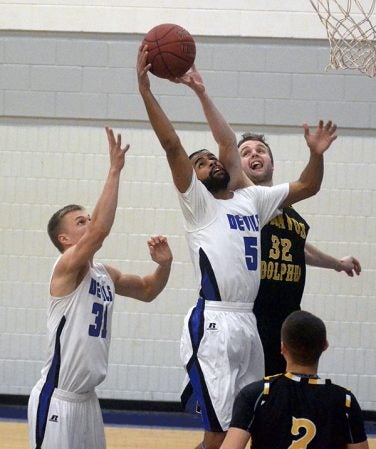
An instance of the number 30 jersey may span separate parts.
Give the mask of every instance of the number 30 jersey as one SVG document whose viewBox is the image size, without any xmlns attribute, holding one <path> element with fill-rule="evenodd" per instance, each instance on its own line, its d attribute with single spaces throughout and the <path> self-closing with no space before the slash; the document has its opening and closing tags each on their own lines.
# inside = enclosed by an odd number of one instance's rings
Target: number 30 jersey
<svg viewBox="0 0 376 449">
<path fill-rule="evenodd" d="M 288 184 L 283 184 L 271 187 L 252 186 L 234 191 L 232 198 L 224 200 L 215 198 L 207 189 L 194 173 L 191 184 L 186 193 L 179 193 L 179 199 L 185 220 L 186 236 L 198 286 L 201 288 L 200 296 L 207 300 L 212 300 L 230 302 L 253 303 L 259 287 L 260 277 L 260 232 L 263 225 L 280 212 L 278 208 L 288 194 Z"/>
<path fill-rule="evenodd" d="M 107 372 L 113 305 L 115 294 L 114 284 L 106 269 L 102 264 L 97 263 L 92 265 L 79 286 L 69 295 L 62 297 L 50 297 L 48 308 L 47 333 L 48 339 L 48 354 L 46 364 L 42 370 L 42 379 L 52 387 L 75 393 L 85 393 L 91 391 L 104 380 Z"/>
</svg>

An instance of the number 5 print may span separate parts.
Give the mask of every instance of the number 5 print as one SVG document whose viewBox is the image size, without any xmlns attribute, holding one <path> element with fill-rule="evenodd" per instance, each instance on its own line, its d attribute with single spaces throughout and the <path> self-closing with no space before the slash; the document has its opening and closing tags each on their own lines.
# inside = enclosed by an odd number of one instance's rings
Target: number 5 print
<svg viewBox="0 0 376 449">
<path fill-rule="evenodd" d="M 257 258 L 257 238 L 255 237 L 244 237 L 245 253 L 245 259 L 246 261 L 247 269 L 253 271 L 257 270 L 258 263 Z"/>
</svg>

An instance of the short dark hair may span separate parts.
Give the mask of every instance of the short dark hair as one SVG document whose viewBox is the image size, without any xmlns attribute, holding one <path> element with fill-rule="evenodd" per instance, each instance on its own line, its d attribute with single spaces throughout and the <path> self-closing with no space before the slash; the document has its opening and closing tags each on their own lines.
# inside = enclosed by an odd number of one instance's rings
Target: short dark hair
<svg viewBox="0 0 376 449">
<path fill-rule="evenodd" d="M 47 231 L 52 242 L 57 249 L 61 252 L 63 252 L 63 247 L 58 240 L 58 236 L 61 231 L 61 222 L 64 216 L 68 213 L 73 211 L 84 210 L 83 206 L 75 204 L 71 204 L 65 206 L 54 213 L 50 219 L 47 226 Z"/>
<path fill-rule="evenodd" d="M 202 152 L 209 152 L 209 150 L 208 150 L 204 148 L 196 151 L 195 151 L 189 155 L 189 156 L 190 161 L 193 157 Z"/>
<path fill-rule="evenodd" d="M 302 365 L 311 365 L 317 363 L 322 353 L 326 347 L 326 328 L 324 322 L 316 316 L 306 311 L 299 310 L 293 312 L 287 317 L 283 323 L 281 333 L 281 338 L 283 343 L 291 355 L 294 361 Z"/>
<path fill-rule="evenodd" d="M 264 135 L 250 132 L 249 132 L 241 134 L 241 139 L 240 139 L 237 145 L 239 149 L 240 147 L 244 142 L 249 141 L 258 141 L 264 144 L 268 150 L 269 155 L 271 159 L 272 164 L 274 164 L 274 161 L 272 152 L 270 147 L 266 140 Z"/>
</svg>

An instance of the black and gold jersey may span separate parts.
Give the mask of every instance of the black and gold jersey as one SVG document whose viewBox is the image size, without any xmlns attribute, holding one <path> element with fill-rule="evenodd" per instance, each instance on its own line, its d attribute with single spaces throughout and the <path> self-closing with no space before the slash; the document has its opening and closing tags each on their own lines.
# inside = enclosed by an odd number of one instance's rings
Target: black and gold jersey
<svg viewBox="0 0 376 449">
<path fill-rule="evenodd" d="M 292 312 L 299 309 L 304 289 L 306 272 L 304 249 L 309 226 L 305 220 L 299 215 L 293 207 L 288 207 L 283 209 L 282 213 L 273 219 L 261 229 L 261 260 L 260 275 L 261 279 L 258 294 L 256 298 L 253 311 L 257 319 L 258 328 L 265 354 L 265 374 L 269 375 L 284 372 L 285 368 L 285 361 L 280 355 L 280 334 L 281 326 L 285 318 Z"/>
<path fill-rule="evenodd" d="M 348 390 L 342 387 L 331 383 L 330 379 L 325 380 L 286 373 L 265 378 L 261 381 L 250 384 L 242 389 L 235 400 L 232 419 L 230 427 L 240 428 L 249 432 L 252 439 L 252 449 L 344 449 L 346 444 L 363 442 L 367 439 L 364 427 L 361 410 L 355 396 Z"/>
</svg>

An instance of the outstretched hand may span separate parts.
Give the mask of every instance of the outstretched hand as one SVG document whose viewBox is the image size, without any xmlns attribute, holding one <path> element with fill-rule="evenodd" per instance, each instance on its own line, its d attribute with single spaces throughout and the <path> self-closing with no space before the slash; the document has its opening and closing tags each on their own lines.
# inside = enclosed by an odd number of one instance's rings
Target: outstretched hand
<svg viewBox="0 0 376 449">
<path fill-rule="evenodd" d="M 125 154 L 131 146 L 128 144 L 123 148 L 121 148 L 121 133 L 117 134 L 117 138 L 115 140 L 113 129 L 106 127 L 105 129 L 106 131 L 109 145 L 110 165 L 112 166 L 110 167 L 121 171 L 124 166 L 125 158 Z"/>
<path fill-rule="evenodd" d="M 353 277 L 355 272 L 356 275 L 359 275 L 361 271 L 361 267 L 360 263 L 355 257 L 351 256 L 346 256 L 341 259 L 340 260 L 337 268 L 335 270 L 339 272 L 344 271 L 348 276 Z"/>
<path fill-rule="evenodd" d="M 146 90 L 150 89 L 150 81 L 148 76 L 148 72 L 152 65 L 147 63 L 148 51 L 147 45 L 141 44 L 138 51 L 137 63 L 136 67 L 137 69 L 137 73 L 139 89 L 141 92 L 144 88 Z"/>
<path fill-rule="evenodd" d="M 172 253 L 167 241 L 167 238 L 164 236 L 158 235 L 160 236 L 154 236 L 150 238 L 147 242 L 152 260 L 162 266 L 170 266 L 173 258 Z"/>
<path fill-rule="evenodd" d="M 329 120 L 324 126 L 323 120 L 320 120 L 314 134 L 311 134 L 310 131 L 309 126 L 306 124 L 303 125 L 304 131 L 304 136 L 308 146 L 313 154 L 321 155 L 329 148 L 332 143 L 337 137 L 335 134 L 338 125 L 331 123 L 333 122 Z"/>
<path fill-rule="evenodd" d="M 171 79 L 172 82 L 185 84 L 186 85 L 196 92 L 197 94 L 205 92 L 205 87 L 202 78 L 200 74 L 197 70 L 194 64 L 192 66 L 183 76 L 176 78 Z"/>
</svg>

